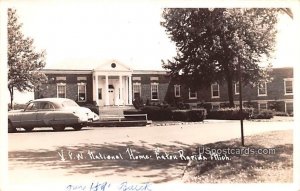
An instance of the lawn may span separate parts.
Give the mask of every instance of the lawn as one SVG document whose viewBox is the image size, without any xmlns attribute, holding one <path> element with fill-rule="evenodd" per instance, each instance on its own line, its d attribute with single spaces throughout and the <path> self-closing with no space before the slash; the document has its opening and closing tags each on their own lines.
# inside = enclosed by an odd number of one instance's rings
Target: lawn
<svg viewBox="0 0 300 191">
<path fill-rule="evenodd" d="M 205 148 L 205 151 L 217 149 L 222 152 L 217 159 L 216 157 L 211 158 L 212 155 L 207 153 L 202 155 L 207 157 L 207 160 L 195 160 L 189 162 L 184 172 L 183 179 L 185 183 L 291 183 L 293 180 L 293 130 L 287 130 L 285 131 L 275 131 L 252 136 L 245 137 L 245 147 L 241 147 L 240 139 L 233 139 L 228 141 L 218 142 L 201 146 L 201 149 Z M 269 154 L 251 154 L 247 153 L 239 154 L 238 153 L 232 154 L 225 153 L 229 148 L 237 152 L 242 148 L 246 150 L 251 149 L 258 151 L 257 149 L 264 149 L 265 153 L 269 148 L 275 149 L 275 153 Z M 199 153 L 199 148 L 194 148 L 193 152 L 200 154 Z M 223 156 L 224 160 L 215 160 L 221 158 Z"/>
</svg>

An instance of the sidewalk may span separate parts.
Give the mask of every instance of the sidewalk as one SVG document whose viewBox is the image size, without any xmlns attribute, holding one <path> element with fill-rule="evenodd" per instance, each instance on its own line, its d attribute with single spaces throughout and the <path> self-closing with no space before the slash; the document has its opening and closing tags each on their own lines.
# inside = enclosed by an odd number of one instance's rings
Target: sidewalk
<svg viewBox="0 0 300 191">
<path fill-rule="evenodd" d="M 240 121 L 238 120 L 226 120 L 208 119 L 203 120 L 205 121 L 199 122 L 191 122 L 173 121 L 152 121 L 152 124 L 149 126 L 162 126 L 179 125 L 184 125 L 195 124 L 220 123 L 229 123 L 237 121 Z M 283 122 L 287 122 L 294 121 L 294 117 L 279 116 L 275 116 L 271 119 L 257 119 L 243 120 L 246 122 Z"/>
</svg>

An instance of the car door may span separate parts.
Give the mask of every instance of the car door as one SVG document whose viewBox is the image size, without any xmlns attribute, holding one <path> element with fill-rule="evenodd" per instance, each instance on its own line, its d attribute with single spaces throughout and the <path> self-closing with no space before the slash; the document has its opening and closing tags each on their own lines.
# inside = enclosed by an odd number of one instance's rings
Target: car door
<svg viewBox="0 0 300 191">
<path fill-rule="evenodd" d="M 47 101 L 43 102 L 39 102 L 39 107 L 36 116 L 37 122 L 37 126 L 42 127 L 50 126 L 50 121 L 54 120 L 53 119 L 54 106 L 49 102 Z"/>
<path fill-rule="evenodd" d="M 37 113 L 38 103 L 34 102 L 30 102 L 32 103 L 29 103 L 22 114 L 21 118 L 21 122 L 20 126 L 23 127 L 35 127 L 37 123 L 37 119 L 36 117 Z"/>
</svg>

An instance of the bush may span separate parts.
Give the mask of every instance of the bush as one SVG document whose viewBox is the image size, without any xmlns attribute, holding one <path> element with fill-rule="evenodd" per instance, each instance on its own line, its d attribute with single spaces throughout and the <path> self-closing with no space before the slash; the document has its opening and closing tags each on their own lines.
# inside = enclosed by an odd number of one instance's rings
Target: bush
<svg viewBox="0 0 300 191">
<path fill-rule="evenodd" d="M 126 119 L 135 120 L 143 120 L 146 118 L 143 116 L 127 116 L 125 115 L 136 114 L 147 114 L 147 119 L 157 121 L 167 120 L 171 120 L 172 119 L 172 115 L 171 108 L 166 107 L 152 106 L 145 106 L 138 110 L 124 110 L 124 114 Z"/>
<path fill-rule="evenodd" d="M 171 108 L 167 107 L 151 106 L 146 106 L 141 109 L 146 115 L 147 113 L 148 119 L 158 121 L 167 120 L 171 120 L 172 118 L 172 113 Z"/>
<path fill-rule="evenodd" d="M 272 110 L 263 110 L 259 112 L 259 113 L 252 116 L 252 119 L 269 119 L 273 118 L 274 114 Z"/>
<path fill-rule="evenodd" d="M 207 118 L 212 119 L 232 120 L 236 120 L 240 119 L 240 109 L 238 108 L 223 108 L 216 110 L 212 110 L 208 112 Z M 242 118 L 245 119 L 250 119 L 253 114 L 253 108 L 243 108 Z"/>
<path fill-rule="evenodd" d="M 190 105 L 187 103 L 182 102 L 178 102 L 176 105 L 177 108 L 181 110 L 183 110 L 190 109 Z"/>
<path fill-rule="evenodd" d="M 144 103 L 143 105 L 143 100 L 141 98 L 137 97 L 134 101 L 133 99 L 133 105 L 135 108 L 136 109 L 141 109 L 139 108 L 143 107 Z"/>
<path fill-rule="evenodd" d="M 190 110 L 175 110 L 173 111 L 172 112 L 173 120 L 178 121 L 188 121 L 188 111 Z"/>
<path fill-rule="evenodd" d="M 17 110 L 26 109 L 24 108 L 28 105 L 26 104 L 20 104 L 17 103 L 13 104 L 14 108 L 12 109 Z M 8 110 L 11 110 L 11 106 L 12 105 L 8 104 Z"/>
<path fill-rule="evenodd" d="M 172 111 L 173 120 L 180 121 L 203 121 L 206 117 L 206 109 L 197 109 L 193 110 L 176 110 Z"/>
<path fill-rule="evenodd" d="M 207 113 L 206 109 L 200 108 L 202 109 L 198 108 L 200 109 L 194 109 L 189 111 L 190 120 L 193 121 L 202 121 L 206 118 L 207 114 Z"/>
<path fill-rule="evenodd" d="M 140 114 L 147 114 L 147 118 L 150 120 L 157 121 L 169 120 L 184 121 L 203 121 L 206 117 L 206 109 L 185 110 L 172 110 L 175 108 L 170 107 L 166 107 L 160 106 L 162 107 L 156 106 L 146 106 L 139 110 L 131 109 L 133 110 L 124 110 L 125 119 L 128 120 L 143 120 L 146 118 L 143 116 L 127 116 L 125 115 Z"/>
<path fill-rule="evenodd" d="M 286 112 L 282 112 L 276 111 L 274 114 L 274 116 L 288 116 L 290 115 Z"/>
</svg>

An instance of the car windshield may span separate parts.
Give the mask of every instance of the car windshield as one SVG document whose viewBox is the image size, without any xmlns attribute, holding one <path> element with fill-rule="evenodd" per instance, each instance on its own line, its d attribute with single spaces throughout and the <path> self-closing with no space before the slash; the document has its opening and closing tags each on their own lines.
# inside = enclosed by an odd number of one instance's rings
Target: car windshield
<svg viewBox="0 0 300 191">
<path fill-rule="evenodd" d="M 79 105 L 75 102 L 71 100 L 66 101 L 62 102 L 62 107 L 78 107 Z"/>
</svg>

